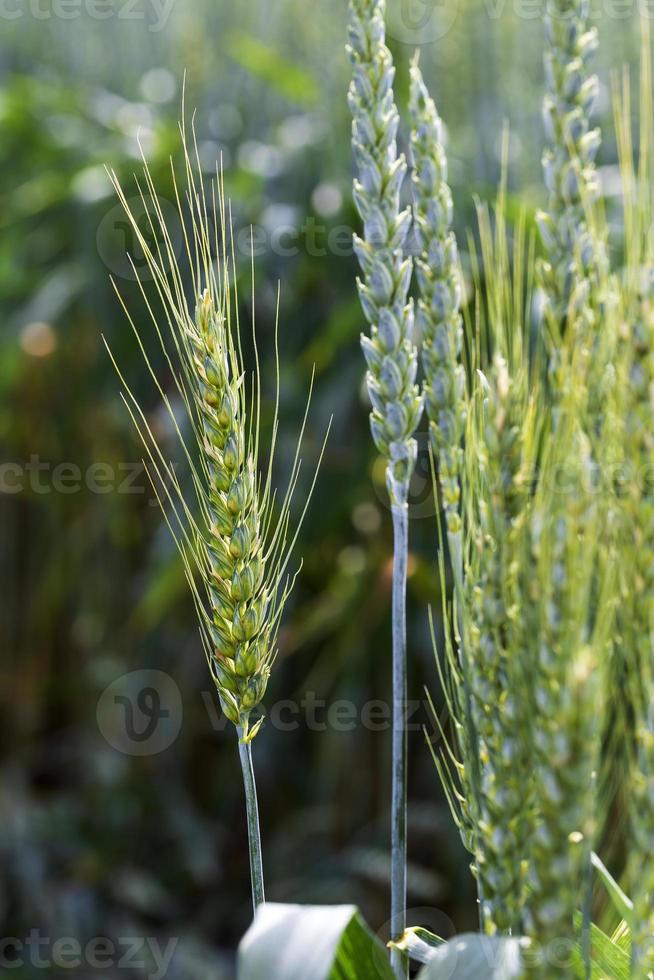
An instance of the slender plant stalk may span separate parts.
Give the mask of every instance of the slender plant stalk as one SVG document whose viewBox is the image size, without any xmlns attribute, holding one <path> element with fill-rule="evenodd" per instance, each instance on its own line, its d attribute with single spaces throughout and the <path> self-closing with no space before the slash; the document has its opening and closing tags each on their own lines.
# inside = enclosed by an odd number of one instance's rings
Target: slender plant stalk
<svg viewBox="0 0 654 980">
<path fill-rule="evenodd" d="M 406 927 L 407 865 L 407 741 L 406 711 L 407 697 L 406 616 L 405 600 L 407 573 L 408 538 L 408 512 L 406 506 L 393 506 L 394 551 L 392 599 L 393 659 L 393 694 L 392 763 L 393 767 L 392 790 L 392 832 L 391 843 L 393 859 L 391 870 L 391 930 L 393 935 L 400 936 Z M 392 949 L 391 963 L 398 976 L 406 969 L 402 953 L 398 950 Z"/>
<path fill-rule="evenodd" d="M 257 793 L 252 756 L 252 742 L 244 740 L 244 732 L 241 728 L 237 729 L 239 741 L 239 755 L 242 769 L 246 803 L 252 895 L 254 913 L 265 900 L 261 837 Z"/>
<path fill-rule="evenodd" d="M 412 339 L 413 307 L 407 299 L 413 264 L 403 251 L 411 220 L 411 209 L 399 210 L 400 193 L 406 172 L 406 160 L 397 153 L 396 138 L 399 118 L 393 95 L 394 66 L 385 39 L 385 0 L 350 0 L 349 40 L 348 49 L 354 73 L 347 100 L 353 117 L 352 140 L 357 173 L 352 194 L 364 227 L 364 238 L 354 237 L 354 246 L 364 276 L 357 284 L 363 311 L 370 325 L 370 336 L 362 336 L 361 343 L 368 367 L 367 386 L 372 405 L 371 428 L 374 443 L 387 462 L 386 477 L 395 528 L 393 607 L 393 713 L 391 903 L 391 931 L 395 939 L 405 928 L 406 886 L 406 733 L 404 729 L 406 686 L 406 571 L 408 548 L 408 490 L 418 451 L 413 434 L 422 414 L 422 398 L 416 385 L 417 351 Z M 407 967 L 396 949 L 391 954 L 398 976 L 406 975 Z"/>
</svg>

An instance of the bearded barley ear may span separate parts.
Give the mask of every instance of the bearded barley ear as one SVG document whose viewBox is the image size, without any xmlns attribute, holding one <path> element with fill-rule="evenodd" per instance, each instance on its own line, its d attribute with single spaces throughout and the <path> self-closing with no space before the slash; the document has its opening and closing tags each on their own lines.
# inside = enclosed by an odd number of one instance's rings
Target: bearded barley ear
<svg viewBox="0 0 654 980">
<path fill-rule="evenodd" d="M 543 114 L 547 145 L 543 158 L 543 172 L 549 199 L 548 211 L 539 213 L 537 219 L 547 258 L 540 266 L 541 280 L 546 300 L 546 323 L 552 334 L 552 343 L 555 348 L 568 321 L 574 331 L 593 318 L 591 307 L 596 300 L 597 290 L 592 284 L 602 277 L 606 261 L 603 244 L 593 233 L 588 215 L 599 195 L 599 182 L 595 161 L 601 142 L 600 130 L 591 128 L 591 121 L 599 90 L 598 78 L 589 71 L 588 62 L 597 45 L 597 29 L 589 29 L 589 0 L 547 0 L 545 16 L 546 53 L 544 58 L 546 86 Z"/>
<path fill-rule="evenodd" d="M 461 359 L 463 324 L 460 308 L 462 291 L 457 242 L 451 227 L 453 206 L 451 193 L 447 181 L 447 161 L 443 140 L 441 120 L 425 85 L 416 60 L 411 67 L 410 109 L 412 122 L 411 138 L 414 229 L 419 253 L 415 261 L 420 294 L 417 309 L 417 327 L 422 338 L 423 392 L 425 408 L 429 421 L 430 446 L 437 461 L 448 537 L 453 561 L 460 575 L 461 547 L 460 481 L 463 455 L 462 442 L 466 416 L 466 395 L 465 374 Z"/>
<path fill-rule="evenodd" d="M 406 623 L 405 602 L 408 543 L 407 493 L 418 453 L 414 435 L 423 411 L 422 397 L 416 384 L 417 351 L 412 339 L 413 308 L 408 296 L 413 261 L 403 252 L 411 221 L 411 209 L 400 211 L 400 194 L 406 171 L 405 158 L 397 153 L 396 141 L 399 119 L 393 93 L 394 69 L 390 51 L 385 43 L 385 0 L 349 0 L 348 51 L 354 72 L 347 99 L 353 117 L 352 142 L 357 173 L 352 195 L 363 224 L 363 238 L 354 237 L 354 246 L 364 277 L 357 284 L 363 312 L 370 326 L 370 336 L 361 338 L 368 369 L 367 384 L 372 405 L 371 430 L 376 447 L 386 461 L 386 480 L 392 508 L 394 531 L 393 613 L 393 761 L 391 923 L 393 939 L 405 931 L 406 883 Z M 391 949 L 391 960 L 397 975 L 406 976 L 408 967 L 397 947 Z"/>
<path fill-rule="evenodd" d="M 139 188 L 149 227 L 145 228 L 131 210 L 115 173 L 109 174 L 144 257 L 153 286 L 149 290 L 132 263 L 141 292 L 181 402 L 186 409 L 190 440 L 184 436 L 177 414 L 149 359 L 142 334 L 123 303 L 151 376 L 180 443 L 194 492 L 192 502 L 186 499 L 172 463 L 167 460 L 145 416 L 121 373 L 127 406 L 147 453 L 147 468 L 167 523 L 179 549 L 199 619 L 202 643 L 224 714 L 236 726 L 246 797 L 254 906 L 265 900 L 257 803 L 250 743 L 261 727 L 261 719 L 251 722 L 263 699 L 276 653 L 279 622 L 292 584 L 286 570 L 315 482 L 315 477 L 295 530 L 291 529 L 291 508 L 300 468 L 300 449 L 307 418 L 305 414 L 285 494 L 277 504 L 271 482 L 278 420 L 279 366 L 277 358 L 277 394 L 268 464 L 262 471 L 260 460 L 260 381 L 255 336 L 255 370 L 251 380 L 245 373 L 238 322 L 238 299 L 231 266 L 234 256 L 230 217 L 219 171 L 206 194 L 193 133 L 191 148 L 182 125 L 185 171 L 182 193 L 172 172 L 185 253 L 179 262 L 145 159 L 143 188 Z M 192 287 L 193 301 L 187 302 L 187 279 Z"/>
</svg>

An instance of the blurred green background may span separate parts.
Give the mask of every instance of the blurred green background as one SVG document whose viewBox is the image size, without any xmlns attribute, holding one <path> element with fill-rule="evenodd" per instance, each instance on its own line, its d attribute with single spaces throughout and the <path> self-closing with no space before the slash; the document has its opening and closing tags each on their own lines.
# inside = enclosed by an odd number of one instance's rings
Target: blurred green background
<svg viewBox="0 0 654 980">
<path fill-rule="evenodd" d="M 139 465 L 141 453 L 101 336 L 108 341 L 168 451 L 175 452 L 139 351 L 111 286 L 112 274 L 139 322 L 149 327 L 123 252 L 132 246 L 103 167 L 112 166 L 133 197 L 141 143 L 162 199 L 172 200 L 169 157 L 180 159 L 179 123 L 184 72 L 187 112 L 195 109 L 200 158 L 209 176 L 221 157 L 241 245 L 242 315 L 250 321 L 248 228 L 257 226 L 256 312 L 266 389 L 272 395 L 273 337 L 277 284 L 281 281 L 282 463 L 292 450 L 314 363 L 317 378 L 304 456 L 313 461 L 330 414 L 335 420 L 319 483 L 298 547 L 305 563 L 282 630 L 280 655 L 266 701 L 315 699 L 292 732 L 268 723 L 255 743 L 270 900 L 357 903 L 383 936 L 388 886 L 389 736 L 368 726 L 324 724 L 327 705 L 388 700 L 391 530 L 382 470 L 370 444 L 358 336 L 363 324 L 355 292 L 350 237 L 356 222 L 349 196 L 350 170 L 345 0 L 174 0 L 102 1 L 5 0 L 0 11 L 0 650 L 0 935 L 26 937 L 33 928 L 48 938 L 154 937 L 179 940 L 166 977 L 184 980 L 233 977 L 233 952 L 250 914 L 242 793 L 233 732 L 220 723 L 179 561 Z M 537 3 L 450 0 L 446 3 L 389 3 L 399 103 L 406 102 L 408 64 L 418 43 L 423 69 L 445 119 L 459 234 L 474 223 L 474 197 L 491 198 L 499 178 L 502 122 L 510 120 L 510 205 L 543 203 L 540 176 L 541 22 Z M 412 697 L 416 699 L 410 779 L 410 916 L 444 933 L 476 926 L 471 877 L 419 726 L 433 727 L 424 704 L 426 684 L 441 707 L 426 607 L 440 605 L 436 526 L 423 439 L 412 501 L 409 619 Z M 183 700 L 183 723 L 175 743 L 157 754 L 138 756 L 120 751 L 97 722 L 97 705 L 104 689 L 124 675 L 145 668 L 171 675 Z M 610 72 L 635 59 L 638 46 L 634 9 L 595 3 L 601 41 L 602 112 L 610 123 Z M 87 962 L 71 972 L 83 977 L 151 976 L 151 964 L 95 969 Z M 608 124 L 602 160 L 606 192 L 614 186 L 614 144 Z M 115 476 L 104 493 L 87 484 L 98 463 Z M 13 976 L 42 976 L 44 971 L 26 962 Z"/>
</svg>

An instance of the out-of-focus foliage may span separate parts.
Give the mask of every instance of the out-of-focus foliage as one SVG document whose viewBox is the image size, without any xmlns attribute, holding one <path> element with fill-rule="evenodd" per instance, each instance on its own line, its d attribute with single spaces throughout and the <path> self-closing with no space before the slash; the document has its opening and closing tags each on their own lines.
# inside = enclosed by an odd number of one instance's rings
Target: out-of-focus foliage
<svg viewBox="0 0 654 980">
<path fill-rule="evenodd" d="M 158 403 L 109 280 L 114 275 L 131 309 L 146 311 L 122 254 L 132 246 L 103 167 L 114 166 L 129 195 L 142 145 L 161 197 L 172 197 L 169 157 L 178 160 L 183 73 L 187 113 L 195 109 L 199 152 L 209 174 L 221 158 L 237 234 L 243 324 L 251 323 L 249 225 L 255 225 L 257 323 L 264 376 L 272 370 L 277 283 L 281 280 L 282 460 L 289 457 L 313 366 L 317 372 L 307 454 L 311 457 L 331 412 L 336 421 L 300 547 L 305 566 L 286 621 L 268 703 L 287 697 L 304 704 L 292 731 L 268 723 L 256 743 L 269 897 L 280 902 L 355 902 L 382 934 L 386 920 L 389 732 L 360 724 L 362 706 L 388 696 L 391 529 L 384 482 L 369 436 L 358 336 L 363 326 L 354 284 L 349 121 L 345 99 L 349 68 L 344 50 L 346 5 L 326 2 L 175 0 L 170 4 L 108 5 L 114 15 L 99 21 L 80 3 L 76 16 L 35 16 L 28 2 L 12 20 L 0 14 L 0 691 L 0 918 L 3 935 L 25 936 L 34 928 L 51 937 L 137 936 L 180 937 L 168 977 L 231 976 L 235 943 L 250 919 L 246 837 L 233 733 L 220 723 L 180 565 L 139 464 L 141 454 L 101 337 L 105 333 L 131 385 L 146 407 Z M 498 181 L 503 120 L 511 121 L 509 187 L 519 185 L 532 203 L 545 203 L 540 187 L 541 22 L 517 16 L 515 5 L 461 0 L 448 33 L 422 46 L 421 65 L 445 122 L 460 242 L 473 215 L 473 194 L 489 195 Z M 475 925 L 475 907 L 464 858 L 419 728 L 434 728 L 424 707 L 423 684 L 436 685 L 425 605 L 440 606 L 431 485 L 424 434 L 411 498 L 412 540 L 409 586 L 410 690 L 417 703 L 411 749 L 410 906 L 440 936 Z M 142 667 L 163 670 L 173 677 L 182 694 L 185 721 L 174 745 L 158 755 L 140 758 L 121 754 L 102 737 L 95 715 L 99 696 L 115 678 Z M 604 113 L 609 111 L 607 63 L 617 67 L 637 49 L 633 17 L 600 21 Z M 391 35 L 400 102 L 408 97 L 408 66 L 415 46 Z M 359 722 L 334 722 L 336 701 L 357 705 Z M 607 141 L 602 158 L 605 189 L 610 193 L 614 150 Z M 96 464 L 110 475 L 98 493 Z"/>
</svg>

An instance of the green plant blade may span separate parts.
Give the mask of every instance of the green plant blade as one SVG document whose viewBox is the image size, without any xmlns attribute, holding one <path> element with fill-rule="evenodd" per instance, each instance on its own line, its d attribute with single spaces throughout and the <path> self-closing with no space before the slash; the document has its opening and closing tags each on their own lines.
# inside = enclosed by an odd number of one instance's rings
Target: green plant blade
<svg viewBox="0 0 654 980">
<path fill-rule="evenodd" d="M 424 964 L 429 963 L 433 958 L 437 949 L 443 946 L 445 941 L 423 927 L 408 927 L 397 941 L 388 945 L 409 955 L 412 960 Z"/>
<path fill-rule="evenodd" d="M 629 955 L 631 955 L 631 934 L 629 924 L 623 919 L 613 933 L 611 938 L 612 942 Z"/>
<path fill-rule="evenodd" d="M 608 936 L 598 927 L 594 923 L 591 927 L 592 957 L 592 980 L 604 980 L 607 976 L 613 980 L 629 980 L 631 975 L 630 958 L 629 954 Z"/>
<path fill-rule="evenodd" d="M 524 941 L 517 938 L 491 937 L 478 934 L 462 934 L 435 950 L 429 963 L 419 975 L 418 980 L 481 980 L 518 980 L 522 975 L 524 965 L 522 955 Z"/>
<path fill-rule="evenodd" d="M 252 925 L 241 942 L 238 955 L 238 980 L 329 980 L 394 980 L 385 948 L 364 922 L 355 906 L 307 906 L 276 904 L 269 903 L 260 907 Z"/>
<path fill-rule="evenodd" d="M 594 922 L 591 926 L 591 980 L 629 980 L 631 975 L 630 968 L 630 941 L 625 945 L 616 937 L 623 936 L 623 929 L 618 929 L 613 937 L 606 935 Z M 579 944 L 575 952 L 575 966 L 581 978 L 586 977 Z M 578 911 L 574 917 L 575 927 L 578 931 L 581 927 L 582 917 Z"/>
<path fill-rule="evenodd" d="M 591 858 L 592 864 L 599 876 L 618 914 L 628 923 L 632 922 L 633 912 L 633 903 L 624 892 L 596 853 L 593 852 Z"/>
</svg>

